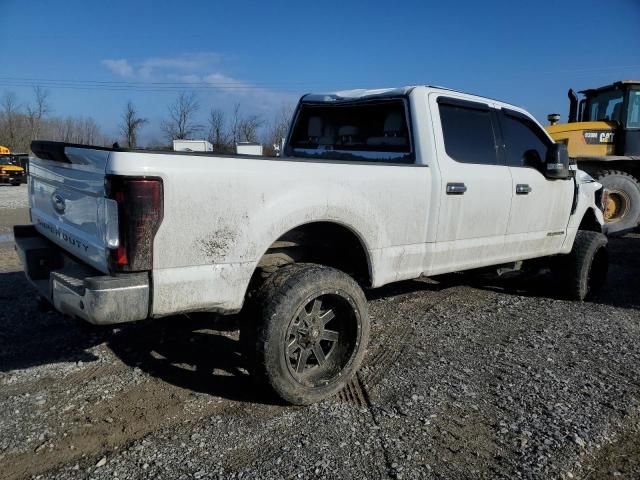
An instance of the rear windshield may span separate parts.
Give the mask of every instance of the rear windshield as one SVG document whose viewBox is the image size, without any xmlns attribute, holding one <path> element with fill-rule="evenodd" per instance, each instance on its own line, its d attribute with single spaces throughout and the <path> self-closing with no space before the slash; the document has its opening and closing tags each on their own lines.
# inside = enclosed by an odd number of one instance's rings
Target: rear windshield
<svg viewBox="0 0 640 480">
<path fill-rule="evenodd" d="M 409 124 L 407 120 L 406 105 L 404 99 L 389 99 L 391 100 L 335 104 L 301 104 L 291 135 L 288 153 L 293 156 L 324 159 L 346 160 L 376 162 L 413 163 L 414 159 Z"/>
</svg>

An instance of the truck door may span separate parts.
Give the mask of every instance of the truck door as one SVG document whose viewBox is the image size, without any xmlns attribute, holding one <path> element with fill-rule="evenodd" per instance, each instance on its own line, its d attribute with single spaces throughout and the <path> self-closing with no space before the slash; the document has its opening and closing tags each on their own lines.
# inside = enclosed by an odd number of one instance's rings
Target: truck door
<svg viewBox="0 0 640 480">
<path fill-rule="evenodd" d="M 496 263 L 505 258 L 503 247 L 509 216 L 512 183 L 509 171 L 498 154 L 498 142 L 499 134 L 496 111 L 487 104 L 467 100 L 460 97 L 431 94 L 430 101 L 441 185 L 441 195 L 436 237 L 435 251 L 432 257 L 430 270 L 433 274 L 458 269 L 472 268 Z"/>
<path fill-rule="evenodd" d="M 530 117 L 520 112 L 503 108 L 500 114 L 500 119 L 505 159 L 512 177 L 512 193 L 511 210 L 507 230 L 506 249 L 512 251 L 518 256 L 538 255 L 557 253 L 561 247 L 564 240 L 573 202 L 574 188 L 574 179 L 548 179 L 543 175 L 547 150 L 552 141 L 540 126 Z"/>
</svg>

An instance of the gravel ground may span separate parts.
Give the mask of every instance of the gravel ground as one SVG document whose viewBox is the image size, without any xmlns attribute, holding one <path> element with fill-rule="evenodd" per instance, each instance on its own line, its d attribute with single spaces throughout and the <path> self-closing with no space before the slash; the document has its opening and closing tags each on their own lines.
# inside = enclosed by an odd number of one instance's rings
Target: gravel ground
<svg viewBox="0 0 640 480">
<path fill-rule="evenodd" d="M 12 229 L 12 224 L 23 223 L 29 222 L 28 211 L 27 185 L 23 184 L 19 186 L 0 184 L 0 242 L 5 242 L 13 240 Z"/>
<path fill-rule="evenodd" d="M 0 184 L 0 209 L 11 209 L 28 208 L 27 185 L 22 183 L 20 186 L 15 186 L 3 184 Z"/>
<path fill-rule="evenodd" d="M 241 365 L 233 318 L 177 317 L 113 328 L 93 328 L 38 309 L 33 293 L 19 269 L 11 241 L 0 245 L 0 478 L 110 479 L 119 478 L 329 478 L 352 479 L 393 478 L 537 478 L 640 478 L 640 322 L 637 272 L 640 268 L 640 235 L 633 234 L 611 242 L 612 267 L 607 289 L 589 303 L 574 303 L 557 298 L 553 282 L 543 276 L 507 280 L 454 275 L 438 279 L 406 282 L 369 292 L 373 336 L 365 364 L 356 379 L 338 397 L 310 407 L 289 407 L 255 388 Z M 0 227 L 15 219 L 0 209 Z"/>
</svg>

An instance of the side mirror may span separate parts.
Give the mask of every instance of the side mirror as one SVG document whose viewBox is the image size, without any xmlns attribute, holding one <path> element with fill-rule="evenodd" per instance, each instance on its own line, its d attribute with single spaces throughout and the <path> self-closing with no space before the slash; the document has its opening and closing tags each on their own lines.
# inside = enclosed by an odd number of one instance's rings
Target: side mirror
<svg viewBox="0 0 640 480">
<path fill-rule="evenodd" d="M 554 143 L 548 149 L 545 161 L 545 177 L 552 179 L 566 179 L 570 177 L 569 160 L 568 150 L 566 144 Z"/>
</svg>

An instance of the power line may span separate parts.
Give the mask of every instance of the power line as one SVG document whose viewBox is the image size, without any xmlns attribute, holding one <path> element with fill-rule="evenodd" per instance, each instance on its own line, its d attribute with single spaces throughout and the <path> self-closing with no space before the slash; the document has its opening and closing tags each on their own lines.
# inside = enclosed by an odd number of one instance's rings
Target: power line
<svg viewBox="0 0 640 480">
<path fill-rule="evenodd" d="M 34 87 L 38 86 L 50 88 L 109 90 L 165 91 L 186 90 L 250 91 L 261 90 L 296 90 L 308 88 L 315 86 L 307 82 L 281 82 L 259 83 L 246 83 L 238 81 L 209 81 L 189 82 L 185 81 L 165 82 L 121 81 L 75 80 L 66 80 L 4 76 L 0 75 L 0 85 L 18 87 Z"/>
<path fill-rule="evenodd" d="M 40 87 L 52 89 L 60 89 L 84 91 L 123 92 L 156 93 L 174 93 L 179 91 L 190 90 L 198 92 L 226 92 L 233 93 L 269 91 L 280 91 L 284 93 L 299 93 L 303 91 L 324 90 L 337 90 L 336 85 L 331 85 L 326 82 L 322 84 L 299 81 L 275 82 L 257 82 L 245 83 L 241 81 L 228 80 L 210 81 L 158 81 L 122 80 L 66 79 L 24 77 L 0 74 L 0 86 L 18 88 Z M 606 66 L 579 68 L 560 69 L 553 71 L 536 73 L 586 73 L 592 76 L 597 72 L 630 69 L 640 69 L 640 65 L 621 65 L 617 66 Z M 514 71 L 514 74 L 530 74 L 523 69 Z"/>
<path fill-rule="evenodd" d="M 165 91 L 200 90 L 205 91 L 209 90 L 220 91 L 248 91 L 279 90 L 286 91 L 292 88 L 286 87 L 246 85 L 201 85 L 185 84 L 165 86 L 124 85 L 102 85 L 80 84 L 74 84 L 43 82 L 31 82 L 5 81 L 0 79 L 0 85 L 12 87 L 28 87 L 59 88 L 81 90 L 131 91 L 152 92 Z"/>
<path fill-rule="evenodd" d="M 58 79 L 8 76 L 0 74 L 0 81 L 32 82 L 39 83 L 85 84 L 106 85 L 141 86 L 187 86 L 191 85 L 216 86 L 246 86 L 259 88 L 262 87 L 283 87 L 298 86 L 308 84 L 308 82 L 272 82 L 268 83 L 254 82 L 246 82 L 233 80 L 225 81 L 176 81 L 170 82 L 148 81 L 114 81 L 92 80 L 64 79 Z"/>
<path fill-rule="evenodd" d="M 100 85 L 123 86 L 153 86 L 182 87 L 199 86 L 215 88 L 278 88 L 301 87 L 312 85 L 318 85 L 307 82 L 297 81 L 280 82 L 246 82 L 235 80 L 221 81 L 199 81 L 195 82 L 187 81 L 163 81 L 121 80 L 66 79 L 39 78 L 33 77 L 19 77 L 0 74 L 0 81 L 23 82 L 42 84 L 42 83 L 71 85 L 84 84 Z M 597 71 L 605 71 L 610 70 L 640 68 L 640 64 L 634 64 L 630 65 L 604 66 L 558 69 L 546 71 L 535 70 L 538 73 L 582 72 Z M 513 73 L 529 74 L 528 70 L 520 68 Z"/>
</svg>

